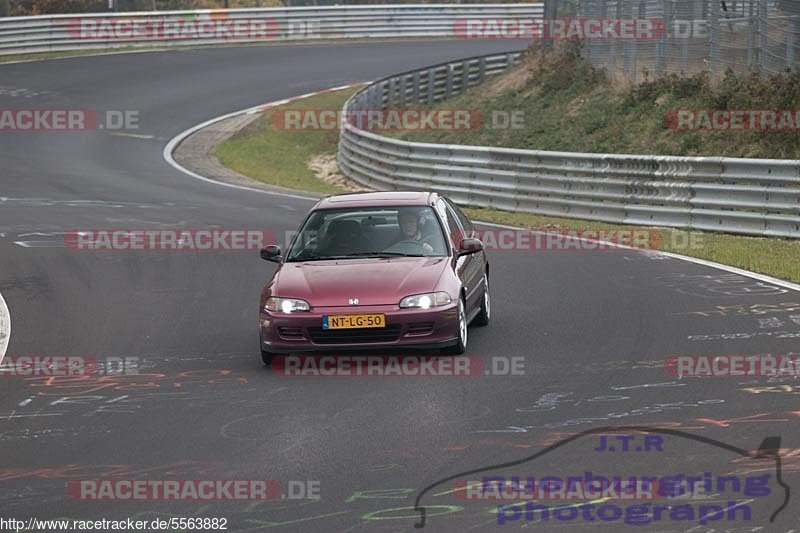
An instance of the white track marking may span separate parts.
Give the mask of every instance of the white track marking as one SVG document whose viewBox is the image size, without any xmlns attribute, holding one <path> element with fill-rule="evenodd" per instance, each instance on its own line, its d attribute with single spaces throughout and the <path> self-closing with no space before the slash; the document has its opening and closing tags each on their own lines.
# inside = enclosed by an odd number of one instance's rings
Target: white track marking
<svg viewBox="0 0 800 533">
<path fill-rule="evenodd" d="M 787 281 L 749 271 L 735 267 L 701 259 L 663 251 L 656 251 L 649 249 L 636 248 L 620 244 L 574 236 L 570 236 L 568 238 L 575 239 L 586 242 L 590 242 L 641 253 L 655 254 L 712 268 L 740 275 L 788 289 L 800 292 L 800 285 Z M 537 233 L 545 234 L 549 232 L 539 230 L 530 230 L 530 228 L 525 228 L 476 220 L 475 223 L 481 225 L 509 229 L 533 231 Z"/>
<path fill-rule="evenodd" d="M 230 188 L 272 195 L 312 201 L 316 201 L 320 198 L 294 194 L 271 191 L 217 181 L 188 170 L 175 161 L 172 155 L 174 151 L 180 143 L 194 133 L 215 123 L 244 114 L 253 114 L 262 112 L 272 107 L 324 93 L 342 90 L 360 85 L 364 83 L 357 83 L 327 89 L 248 108 L 214 118 L 186 130 L 170 140 L 163 150 L 162 155 L 166 162 L 181 172 L 189 176 L 202 181 Z"/>
<path fill-rule="evenodd" d="M 317 200 L 317 198 L 278 192 L 267 191 L 259 189 L 216 181 L 188 170 L 177 163 L 172 156 L 172 152 L 185 139 L 194 133 L 217 122 L 243 114 L 253 114 L 264 111 L 272 107 L 327 92 L 341 90 L 364 84 L 357 83 L 327 89 L 252 107 L 211 119 L 186 130 L 170 140 L 163 150 L 163 158 L 172 166 L 183 173 L 199 180 L 222 186 L 266 194 L 309 200 Z M 692 263 L 740 275 L 800 292 L 800 285 L 768 276 L 722 264 L 669 252 L 646 250 L 613 243 L 580 237 L 571 237 L 582 241 L 596 243 L 642 253 L 657 254 L 661 256 Z M 475 221 L 480 225 L 510 229 L 523 230 L 529 229 L 513 226 L 479 221 Z M 533 230 L 539 233 L 548 233 L 540 230 Z"/>
<path fill-rule="evenodd" d="M 2 294 L 0 294 L 0 363 L 3 360 L 8 346 L 11 334 L 11 320 L 10 313 Z"/>
<path fill-rule="evenodd" d="M 151 140 L 149 139 L 167 140 L 163 138 L 157 138 L 153 135 L 141 134 L 135 134 L 123 132 L 111 132 L 109 135 L 129 138 L 140 139 Z"/>
</svg>

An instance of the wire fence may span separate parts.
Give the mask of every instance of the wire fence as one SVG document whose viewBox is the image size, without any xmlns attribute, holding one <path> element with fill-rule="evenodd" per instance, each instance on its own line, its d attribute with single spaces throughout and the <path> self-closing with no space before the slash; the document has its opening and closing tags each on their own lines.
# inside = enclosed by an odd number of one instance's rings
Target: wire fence
<svg viewBox="0 0 800 533">
<path fill-rule="evenodd" d="M 11 16 L 30 16 L 56 14 L 101 13 L 203 9 L 249 8 L 264 7 L 282 7 L 286 4 L 281 0 L 0 0 L 0 17 Z"/>
<path fill-rule="evenodd" d="M 566 19 L 566 31 L 559 36 L 568 40 L 577 39 L 582 40 L 582 55 L 596 66 L 606 68 L 617 78 L 638 82 L 673 73 L 685 76 L 705 71 L 716 77 L 728 68 L 738 71 L 754 70 L 767 74 L 775 74 L 796 68 L 800 51 L 800 0 L 550 0 L 544 17 Z M 595 21 L 595 28 L 601 28 L 597 21 L 633 22 L 636 26 L 632 35 L 617 37 L 613 31 L 593 35 L 587 31 L 593 27 L 589 21 Z"/>
</svg>

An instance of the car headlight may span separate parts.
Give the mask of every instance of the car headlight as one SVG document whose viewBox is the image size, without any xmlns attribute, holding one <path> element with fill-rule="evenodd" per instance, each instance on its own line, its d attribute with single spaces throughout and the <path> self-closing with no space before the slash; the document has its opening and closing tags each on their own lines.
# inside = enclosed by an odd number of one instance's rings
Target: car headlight
<svg viewBox="0 0 800 533">
<path fill-rule="evenodd" d="M 449 304 L 452 300 L 448 293 L 444 292 L 433 292 L 435 293 L 430 293 L 408 296 L 402 299 L 399 304 L 399 307 L 404 308 L 418 308 L 427 309 L 431 307 L 440 306 Z"/>
<path fill-rule="evenodd" d="M 310 304 L 304 300 L 300 299 L 270 297 L 268 298 L 264 307 L 266 310 L 274 312 L 279 311 L 286 313 L 306 311 L 310 311 Z"/>
</svg>

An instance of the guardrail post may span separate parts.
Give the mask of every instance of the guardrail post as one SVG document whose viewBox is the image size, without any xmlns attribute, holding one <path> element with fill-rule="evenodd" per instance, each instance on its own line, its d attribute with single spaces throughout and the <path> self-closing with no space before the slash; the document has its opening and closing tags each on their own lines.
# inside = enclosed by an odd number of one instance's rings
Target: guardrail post
<svg viewBox="0 0 800 533">
<path fill-rule="evenodd" d="M 375 105 L 371 109 L 379 110 L 384 108 L 386 104 L 384 104 L 384 93 L 387 93 L 387 100 L 388 98 L 388 83 L 381 83 L 376 93 Z"/>
<path fill-rule="evenodd" d="M 435 68 L 430 68 L 427 72 L 427 102 L 430 106 L 434 103 L 435 99 Z"/>
<path fill-rule="evenodd" d="M 447 69 L 446 86 L 444 99 L 449 99 L 453 94 L 453 86 L 454 68 L 454 64 L 447 64 Z"/>
<path fill-rule="evenodd" d="M 461 62 L 461 66 L 462 70 L 461 75 L 460 90 L 461 95 L 466 92 L 469 86 L 469 67 L 470 61 L 466 60 Z"/>
<path fill-rule="evenodd" d="M 478 83 L 482 83 L 485 79 L 486 62 L 485 57 L 481 57 L 479 61 L 479 72 Z"/>
<path fill-rule="evenodd" d="M 399 88 L 400 92 L 399 97 L 399 106 L 401 107 L 405 106 L 406 100 L 406 90 L 407 88 L 406 75 L 400 76 L 400 83 Z"/>
<path fill-rule="evenodd" d="M 388 109 L 394 106 L 395 99 L 396 85 L 397 83 L 396 78 L 391 78 L 389 81 L 389 88 L 387 100 L 386 104 Z"/>
<path fill-rule="evenodd" d="M 413 97 L 413 103 L 419 103 L 420 99 L 420 71 L 414 71 L 412 91 L 413 93 L 412 99 Z"/>
</svg>

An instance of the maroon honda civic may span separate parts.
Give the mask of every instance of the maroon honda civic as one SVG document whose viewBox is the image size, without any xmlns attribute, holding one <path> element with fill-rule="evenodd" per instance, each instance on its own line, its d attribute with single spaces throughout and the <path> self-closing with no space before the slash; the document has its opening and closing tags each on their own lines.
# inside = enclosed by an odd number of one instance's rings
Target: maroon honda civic
<svg viewBox="0 0 800 533">
<path fill-rule="evenodd" d="M 487 325 L 490 317 L 489 266 L 482 242 L 476 238 L 472 223 L 457 206 L 445 197 L 429 192 L 371 192 L 332 196 L 321 200 L 312 208 L 285 253 L 276 244 L 260 250 L 262 258 L 280 265 L 262 292 L 260 303 L 260 335 L 262 358 L 269 365 L 274 354 L 341 351 L 356 349 L 417 348 L 441 350 L 445 353 L 460 354 L 467 350 L 467 324 Z"/>
</svg>

